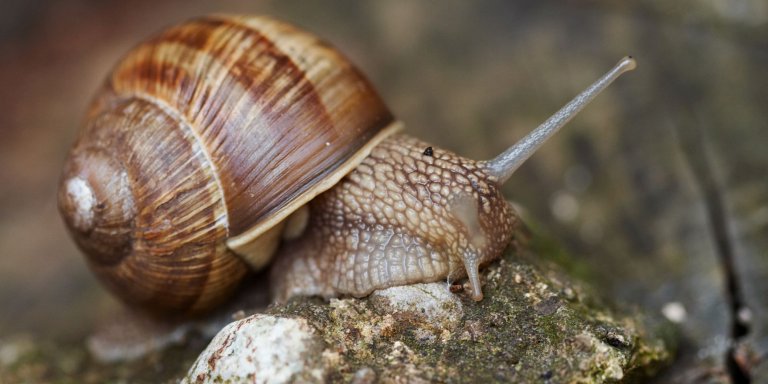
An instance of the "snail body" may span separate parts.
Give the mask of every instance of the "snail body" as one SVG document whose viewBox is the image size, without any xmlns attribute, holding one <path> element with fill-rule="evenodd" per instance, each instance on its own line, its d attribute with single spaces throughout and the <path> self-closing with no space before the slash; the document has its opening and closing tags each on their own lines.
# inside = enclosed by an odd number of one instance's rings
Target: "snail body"
<svg viewBox="0 0 768 384">
<path fill-rule="evenodd" d="M 574 101 L 526 138 L 495 159 L 483 162 L 465 159 L 398 132 L 402 128 L 361 73 L 332 47 L 311 35 L 285 23 L 264 17 L 210 16 L 174 26 L 134 48 L 118 63 L 95 99 L 66 162 L 59 187 L 59 207 L 67 227 L 95 273 L 119 297 L 130 304 L 157 312 L 192 313 L 210 309 L 231 295 L 248 271 L 262 269 L 278 252 L 272 273 L 274 294 L 281 300 L 297 294 L 364 296 L 376 288 L 469 275 L 473 299 L 482 299 L 477 269 L 498 257 L 510 240 L 517 217 L 501 195 L 499 186 L 526 157 L 612 80 L 635 64 L 628 58 Z"/>
<path fill-rule="evenodd" d="M 469 276 L 472 287 L 472 297 L 479 301 L 482 297 L 478 272 L 478 267 L 498 258 L 511 239 L 517 216 L 504 198 L 494 177 L 486 172 L 482 164 L 433 146 L 432 155 L 423 154 L 428 144 L 407 135 L 396 134 L 377 145 L 356 169 L 338 184 L 309 203 L 310 223 L 301 239 L 288 242 L 275 259 L 270 281 L 276 300 L 284 300 L 294 295 L 315 295 L 334 297 L 343 294 L 360 297 L 382 288 L 419 282 L 429 282 Z"/>
</svg>

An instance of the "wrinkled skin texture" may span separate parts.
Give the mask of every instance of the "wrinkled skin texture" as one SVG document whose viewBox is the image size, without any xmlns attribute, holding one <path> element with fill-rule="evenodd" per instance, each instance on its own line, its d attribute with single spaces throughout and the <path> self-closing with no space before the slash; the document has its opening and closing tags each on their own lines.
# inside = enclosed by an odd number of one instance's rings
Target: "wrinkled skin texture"
<svg viewBox="0 0 768 384">
<path fill-rule="evenodd" d="M 428 144 L 405 135 L 396 135 L 380 143 L 357 168 L 332 189 L 319 196 L 309 204 L 310 217 L 306 232 L 299 239 L 287 242 L 280 250 L 272 270 L 272 293 L 277 301 L 283 301 L 295 295 L 317 295 L 327 297 L 347 295 L 362 297 L 377 289 L 420 282 L 430 282 L 469 276 L 474 300 L 483 299 L 477 270 L 483 265 L 497 259 L 511 239 L 517 216 L 501 194 L 494 178 L 486 173 L 481 162 L 465 159 L 445 150 L 434 148 L 430 157 Z"/>
</svg>

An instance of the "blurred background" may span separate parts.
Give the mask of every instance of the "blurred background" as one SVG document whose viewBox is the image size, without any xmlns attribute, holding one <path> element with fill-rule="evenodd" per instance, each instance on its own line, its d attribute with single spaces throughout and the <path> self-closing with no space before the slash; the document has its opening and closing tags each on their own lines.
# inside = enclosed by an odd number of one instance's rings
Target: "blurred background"
<svg viewBox="0 0 768 384">
<path fill-rule="evenodd" d="M 692 381 L 702 378 L 725 380 L 768 376 L 764 360 L 768 345 L 768 183 L 768 3 L 762 0 L 600 1 L 311 1 L 204 1 L 4 0 L 0 5 L 0 366 L 4 342 L 21 338 L 37 343 L 80 344 L 98 320 L 119 306 L 98 284 L 66 233 L 57 213 L 55 194 L 61 163 L 79 128 L 90 98 L 113 64 L 130 47 L 164 27 L 209 12 L 268 13 L 313 31 L 341 49 L 366 73 L 410 133 L 472 158 L 490 158 L 524 135 L 627 54 L 637 57 L 639 68 L 619 80 L 518 171 L 506 187 L 506 195 L 521 206 L 530 225 L 560 243 L 575 263 L 586 266 L 585 277 L 610 300 L 680 323 L 681 349 L 676 367 L 664 377 Z"/>
</svg>

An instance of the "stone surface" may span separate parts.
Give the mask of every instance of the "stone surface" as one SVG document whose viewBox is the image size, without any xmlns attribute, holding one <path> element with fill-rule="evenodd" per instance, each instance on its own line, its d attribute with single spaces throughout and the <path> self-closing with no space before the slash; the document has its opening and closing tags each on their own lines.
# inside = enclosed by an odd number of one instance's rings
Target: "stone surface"
<svg viewBox="0 0 768 384">
<path fill-rule="evenodd" d="M 387 289 L 376 291 L 371 295 L 369 299 L 375 310 L 380 313 L 388 313 L 396 315 L 407 315 L 426 323 L 431 323 L 446 329 L 453 329 L 464 314 L 462 303 L 459 296 L 452 294 L 446 287 L 446 283 L 427 283 L 393 287 Z"/>
<path fill-rule="evenodd" d="M 324 371 L 320 357 L 321 341 L 305 320 L 279 317 L 261 314 L 257 314 L 230 324 L 222 329 L 198 358 L 182 383 L 225 382 L 240 383 L 322 382 Z"/>
<path fill-rule="evenodd" d="M 188 343 L 188 339 L 196 337 L 206 340 L 211 338 L 230 322 L 264 310 L 269 303 L 266 279 L 259 279 L 257 274 L 255 281 L 243 284 L 233 300 L 203 315 L 193 318 L 165 318 L 139 312 L 131 308 L 123 307 L 100 319 L 94 330 L 88 337 L 86 343 L 89 352 L 98 362 L 107 363 L 130 362 L 174 346 L 182 346 Z"/>
<path fill-rule="evenodd" d="M 483 271 L 485 299 L 480 302 L 472 301 L 467 292 L 446 283 L 420 284 L 381 290 L 364 299 L 347 298 L 325 301 L 315 298 L 295 298 L 283 305 L 271 307 L 266 315 L 256 315 L 229 325 L 221 331 L 189 371 L 186 382 L 214 380 L 273 382 L 318 381 L 369 382 L 478 382 L 501 381 L 534 382 L 544 380 L 555 382 L 615 382 L 644 377 L 655 372 L 671 359 L 674 347 L 672 339 L 664 337 L 670 323 L 652 323 L 640 313 L 615 311 L 601 303 L 600 299 L 554 264 L 536 261 L 530 251 L 510 252 L 502 260 Z"/>
<path fill-rule="evenodd" d="M 34 349 L 34 345 L 29 336 L 25 336 L 17 335 L 16 337 L 9 339 L 0 339 L 0 370 L 15 364 L 26 355 L 30 353 Z"/>
<path fill-rule="evenodd" d="M 111 317 L 109 322 L 104 326 L 97 329 L 88 339 L 86 343 L 89 351 L 98 361 L 105 363 L 136 360 L 145 356 L 153 351 L 165 349 L 170 346 L 182 344 L 188 334 L 193 328 L 193 324 L 189 322 L 178 323 L 161 321 L 145 317 L 130 311 L 124 310 L 118 312 L 118 316 Z"/>
</svg>

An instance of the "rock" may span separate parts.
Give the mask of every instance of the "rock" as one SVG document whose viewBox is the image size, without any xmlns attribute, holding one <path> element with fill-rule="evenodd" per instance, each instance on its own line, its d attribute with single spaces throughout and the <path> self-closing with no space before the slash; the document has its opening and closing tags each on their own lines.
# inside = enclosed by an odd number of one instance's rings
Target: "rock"
<svg viewBox="0 0 768 384">
<path fill-rule="evenodd" d="M 143 357 L 153 351 L 161 350 L 173 345 L 183 344 L 187 334 L 193 329 L 193 323 L 184 321 L 180 322 L 158 320 L 127 309 L 121 309 L 114 316 L 110 316 L 109 320 L 96 329 L 94 333 L 89 336 L 86 343 L 89 351 L 96 360 L 103 363 L 112 363 L 122 361 L 132 361 Z"/>
<path fill-rule="evenodd" d="M 375 382 L 376 378 L 376 374 L 374 370 L 368 367 L 363 367 L 356 372 L 352 380 L 352 384 L 371 384 Z"/>
<path fill-rule="evenodd" d="M 250 314 L 261 312 L 266 308 L 269 302 L 267 291 L 266 280 L 257 276 L 255 280 L 243 285 L 234 299 L 205 315 L 189 318 L 166 318 L 140 312 L 128 307 L 122 307 L 101 318 L 93 333 L 88 336 L 86 344 L 89 352 L 100 363 L 130 362 L 145 358 L 154 353 L 159 353 L 168 348 L 187 344 L 190 337 L 198 336 L 209 340 L 226 325 L 233 320 L 239 320 Z"/>
<path fill-rule="evenodd" d="M 34 345 L 28 336 L 22 335 L 16 335 L 15 337 L 8 339 L 0 339 L 0 370 L 6 367 L 12 366 L 14 364 L 26 355 L 34 351 Z"/>
<path fill-rule="evenodd" d="M 305 320 L 280 317 L 262 314 L 258 314 L 229 324 L 221 330 L 199 357 L 188 373 L 184 383 L 221 382 L 273 383 L 284 382 L 322 382 L 324 372 L 319 353 L 322 349 L 322 341 Z"/>
<path fill-rule="evenodd" d="M 285 304 L 271 307 L 267 314 L 255 315 L 231 324 L 221 331 L 189 371 L 185 383 L 218 380 L 272 382 L 320 381 L 365 383 L 380 382 L 476 382 L 503 381 L 528 382 L 614 382 L 637 378 L 653 373 L 671 359 L 673 348 L 671 339 L 663 337 L 670 323 L 663 321 L 654 322 L 633 310 L 622 316 L 607 307 L 582 284 L 574 280 L 554 263 L 537 261 L 529 251 L 508 252 L 504 258 L 483 271 L 485 300 L 476 303 L 465 293 L 451 293 L 447 283 L 419 284 L 382 290 L 362 299 L 347 298 L 324 301 L 317 298 L 294 298 Z"/>
<path fill-rule="evenodd" d="M 374 309 L 381 313 L 391 313 L 397 316 L 411 316 L 421 322 L 434 324 L 445 329 L 454 329 L 463 314 L 463 308 L 459 296 L 453 294 L 447 289 L 445 283 L 427 283 L 393 287 L 387 289 L 376 291 L 369 297 Z"/>
</svg>

